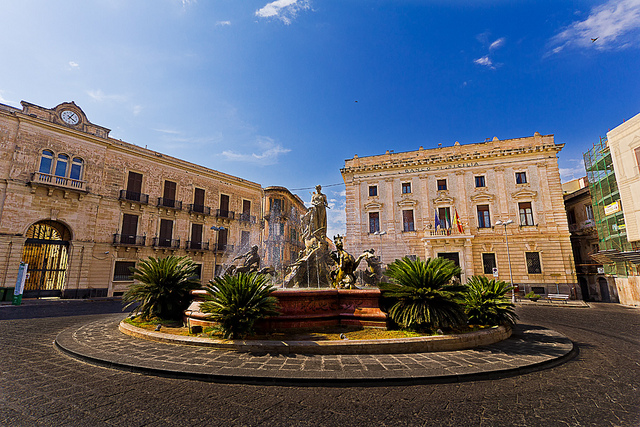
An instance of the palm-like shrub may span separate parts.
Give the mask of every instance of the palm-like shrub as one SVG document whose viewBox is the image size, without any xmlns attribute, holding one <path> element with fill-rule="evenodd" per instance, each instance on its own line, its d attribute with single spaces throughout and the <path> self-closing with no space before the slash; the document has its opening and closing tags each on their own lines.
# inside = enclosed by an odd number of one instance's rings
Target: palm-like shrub
<svg viewBox="0 0 640 427">
<path fill-rule="evenodd" d="M 162 259 L 151 257 L 139 262 L 138 266 L 132 269 L 132 277 L 135 281 L 123 295 L 124 308 L 137 304 L 133 311 L 144 319 L 148 319 L 155 316 L 162 319 L 173 320 L 181 319 L 183 310 L 187 308 L 190 301 L 189 291 L 199 288 L 200 284 L 195 275 L 196 267 L 192 260 L 187 257 L 170 256 Z"/>
<path fill-rule="evenodd" d="M 457 284 L 452 284 L 452 278 L 460 273 L 461 269 L 449 260 L 441 258 L 428 259 L 424 261 L 419 259 L 413 260 L 405 257 L 388 265 L 385 275 L 391 279 L 390 283 L 379 284 L 383 297 L 391 299 L 391 305 L 388 311 L 391 319 L 404 328 L 419 330 L 432 330 L 448 327 L 455 327 L 465 323 L 466 317 L 461 303 L 464 298 L 464 286 Z"/>
<path fill-rule="evenodd" d="M 473 276 L 468 281 L 466 285 L 467 289 L 465 301 L 465 310 L 470 324 L 494 326 L 504 324 L 513 325 L 518 317 L 515 311 L 515 307 L 504 295 L 513 289 L 509 284 L 501 280 L 489 279 L 484 276 Z"/>
<path fill-rule="evenodd" d="M 266 275 L 255 273 L 240 273 L 218 277 L 211 281 L 205 287 L 207 294 L 199 309 L 204 313 L 208 313 L 211 320 L 218 322 L 225 338 L 237 339 L 242 338 L 253 331 L 253 326 L 257 320 L 278 314 L 277 305 L 277 299 L 270 294 L 276 289 L 269 283 L 269 279 Z"/>
</svg>

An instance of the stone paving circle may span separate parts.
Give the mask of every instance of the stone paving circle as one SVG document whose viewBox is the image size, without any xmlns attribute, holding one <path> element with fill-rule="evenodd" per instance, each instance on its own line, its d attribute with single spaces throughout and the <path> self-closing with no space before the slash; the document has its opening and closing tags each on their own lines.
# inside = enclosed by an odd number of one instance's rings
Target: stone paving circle
<svg viewBox="0 0 640 427">
<path fill-rule="evenodd" d="M 333 355 L 283 354 L 264 352 L 243 353 L 202 347 L 162 343 L 131 337 L 120 332 L 118 328 L 123 314 L 105 315 L 99 320 L 66 329 L 57 336 L 55 343 L 58 349 L 75 358 L 91 363 L 113 368 L 155 375 L 219 382 L 254 383 L 282 383 L 316 385 L 337 385 L 407 383 L 439 383 L 501 378 L 521 374 L 555 366 L 572 358 L 577 353 L 571 340 L 558 332 L 538 326 L 516 325 L 510 338 L 498 343 L 467 350 L 403 354 L 337 354 Z"/>
</svg>

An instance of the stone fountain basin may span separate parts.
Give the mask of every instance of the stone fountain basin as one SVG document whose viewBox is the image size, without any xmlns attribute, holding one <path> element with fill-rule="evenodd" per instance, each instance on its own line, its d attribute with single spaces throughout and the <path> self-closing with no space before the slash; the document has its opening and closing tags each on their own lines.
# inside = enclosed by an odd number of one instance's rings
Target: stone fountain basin
<svg viewBox="0 0 640 427">
<path fill-rule="evenodd" d="M 259 353 L 294 354 L 400 354 L 464 350 L 496 343 L 510 337 L 512 330 L 504 326 L 500 326 L 464 334 L 375 340 L 307 341 L 232 340 L 224 340 L 199 337 L 190 337 L 166 334 L 150 331 L 121 322 L 119 326 L 120 331 L 128 335 L 149 340 L 167 343 L 207 347 L 218 350 Z"/>
<path fill-rule="evenodd" d="M 256 323 L 255 327 L 258 332 L 285 330 L 295 328 L 318 328 L 342 325 L 381 328 L 387 328 L 387 316 L 380 308 L 381 291 L 377 288 L 352 290 L 340 289 L 294 289 L 276 290 L 272 295 L 277 298 L 281 315 L 268 318 Z M 207 320 L 207 315 L 201 312 L 199 307 L 206 294 L 204 290 L 191 291 L 194 299 L 184 314 L 184 322 L 189 325 L 212 326 L 216 323 Z"/>
</svg>

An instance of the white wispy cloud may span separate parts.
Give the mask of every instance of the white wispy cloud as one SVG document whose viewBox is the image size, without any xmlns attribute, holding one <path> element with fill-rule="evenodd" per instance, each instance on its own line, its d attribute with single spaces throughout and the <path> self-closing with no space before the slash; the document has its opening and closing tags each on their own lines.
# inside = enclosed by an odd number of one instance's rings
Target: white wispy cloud
<svg viewBox="0 0 640 427">
<path fill-rule="evenodd" d="M 135 116 L 139 115 L 143 108 L 141 105 L 134 105 L 132 108 L 132 112 L 134 116 Z"/>
<path fill-rule="evenodd" d="M 607 3 L 594 7 L 586 19 L 574 22 L 549 40 L 549 54 L 555 54 L 567 48 L 583 48 L 592 47 L 598 50 L 608 50 L 640 45 L 640 0 L 609 0 Z M 595 42 L 591 41 L 596 38 Z"/>
<path fill-rule="evenodd" d="M 73 61 L 69 61 L 68 64 L 72 69 L 80 67 L 79 66 L 79 64 L 77 62 Z"/>
<path fill-rule="evenodd" d="M 255 15 L 262 18 L 273 18 L 278 19 L 287 25 L 291 24 L 291 20 L 295 18 L 299 11 L 310 9 L 310 4 L 309 0 L 277 0 L 267 4 L 263 7 L 255 12 Z"/>
<path fill-rule="evenodd" d="M 286 148 L 281 145 L 274 142 L 274 140 L 268 137 L 258 137 L 256 144 L 258 149 L 257 151 L 250 154 L 244 154 L 229 150 L 226 150 L 221 153 L 228 161 L 238 161 L 263 165 L 272 165 L 278 163 L 279 156 L 287 153 L 291 151 L 290 149 Z"/>
<path fill-rule="evenodd" d="M 584 177 L 586 174 L 586 172 L 583 159 L 568 159 L 561 163 L 568 164 L 568 167 L 560 167 L 559 170 L 562 182 L 566 182 L 574 179 Z"/>
<path fill-rule="evenodd" d="M 492 62 L 488 55 L 474 60 L 474 64 L 475 63 L 479 65 L 485 66 L 491 69 L 495 69 L 495 67 Z"/>
<path fill-rule="evenodd" d="M 105 94 L 102 90 L 99 89 L 95 90 L 90 90 L 86 91 L 87 95 L 96 101 L 101 102 L 106 101 L 110 101 L 123 102 L 127 100 L 127 96 L 116 94 Z"/>
<path fill-rule="evenodd" d="M 216 26 L 229 26 L 231 25 L 231 21 L 227 21 L 229 20 L 225 21 L 218 21 L 216 22 Z"/>
<path fill-rule="evenodd" d="M 330 198 L 329 205 L 330 209 L 327 210 L 327 236 L 331 238 L 337 234 L 344 235 L 346 234 L 346 191 L 330 191 L 335 198 Z"/>
<path fill-rule="evenodd" d="M 503 46 L 506 40 L 503 36 L 502 38 L 500 38 L 491 43 L 490 47 L 489 45 L 489 51 L 494 50 L 499 48 Z"/>
<path fill-rule="evenodd" d="M 4 97 L 4 91 L 0 90 L 0 103 L 7 105 L 11 105 L 15 104 L 13 102 L 9 100 Z"/>
</svg>

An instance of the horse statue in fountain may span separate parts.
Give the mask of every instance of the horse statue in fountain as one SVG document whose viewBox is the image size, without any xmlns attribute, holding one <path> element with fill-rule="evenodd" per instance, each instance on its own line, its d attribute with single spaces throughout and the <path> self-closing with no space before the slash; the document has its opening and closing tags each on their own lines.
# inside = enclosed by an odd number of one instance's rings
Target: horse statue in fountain
<svg viewBox="0 0 640 427">
<path fill-rule="evenodd" d="M 225 271 L 224 275 L 233 275 L 239 273 L 250 273 L 257 272 L 261 274 L 269 274 L 273 276 L 276 270 L 272 267 L 266 267 L 260 268 L 261 259 L 258 253 L 258 246 L 254 244 L 249 251 L 234 258 L 233 261 L 243 259 L 243 265 L 239 267 L 232 265 Z"/>
<path fill-rule="evenodd" d="M 368 256 L 368 253 L 364 253 L 357 258 L 355 258 L 345 250 L 344 251 L 343 242 L 344 236 L 336 235 L 338 236 L 334 236 L 334 243 L 336 247 L 336 250 L 331 252 L 331 257 L 337 266 L 337 269 L 331 272 L 330 275 L 334 288 L 353 289 L 357 289 L 355 272 L 361 260 Z"/>
</svg>

